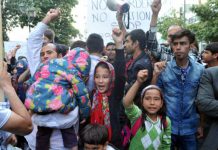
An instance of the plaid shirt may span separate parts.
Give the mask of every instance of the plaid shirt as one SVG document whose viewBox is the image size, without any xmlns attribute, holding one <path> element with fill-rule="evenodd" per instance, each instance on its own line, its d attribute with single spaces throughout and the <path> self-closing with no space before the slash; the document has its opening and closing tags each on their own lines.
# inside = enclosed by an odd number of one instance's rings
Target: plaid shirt
<svg viewBox="0 0 218 150">
<path fill-rule="evenodd" d="M 141 149 L 146 149 L 151 150 L 155 149 L 168 150 L 170 149 L 171 141 L 171 123 L 169 118 L 168 117 L 166 118 L 167 124 L 166 130 L 165 128 L 163 131 L 163 128 L 159 117 L 158 116 L 157 122 L 153 122 L 147 115 L 146 121 L 144 122 L 145 126 L 145 130 L 144 130 L 141 128 L 138 129 L 135 135 L 131 140 L 130 146 L 129 148 L 130 150 Z M 140 117 L 142 113 L 139 107 L 134 104 L 127 108 L 125 108 L 125 110 L 126 114 L 130 121 L 131 123 L 132 128 L 139 117 Z"/>
<path fill-rule="evenodd" d="M 173 51 L 172 50 L 168 45 L 168 47 L 162 44 L 161 43 L 159 50 L 158 51 L 160 55 L 160 60 L 163 61 L 171 61 L 172 60 L 174 55 L 173 56 Z"/>
<path fill-rule="evenodd" d="M 158 49 L 158 43 L 156 37 L 156 32 L 152 32 L 150 29 L 146 34 L 147 39 L 146 43 L 147 41 L 146 45 L 146 49 L 153 52 L 153 51 L 157 51 Z"/>
<path fill-rule="evenodd" d="M 156 38 L 156 32 L 153 32 L 149 30 L 147 34 L 147 38 L 148 40 L 146 45 L 147 45 L 146 49 L 148 50 L 155 59 L 155 60 L 160 61 L 164 61 L 164 60 L 168 61 L 172 60 L 173 56 L 173 53 L 170 47 L 163 45 L 165 44 L 160 44 L 158 47 L 158 42 Z"/>
</svg>

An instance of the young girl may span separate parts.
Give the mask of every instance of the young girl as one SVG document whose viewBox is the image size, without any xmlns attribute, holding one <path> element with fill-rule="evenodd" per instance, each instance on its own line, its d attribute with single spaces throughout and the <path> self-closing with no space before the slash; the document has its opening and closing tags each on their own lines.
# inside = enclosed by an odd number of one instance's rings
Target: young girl
<svg viewBox="0 0 218 150">
<path fill-rule="evenodd" d="M 121 106 L 121 101 L 123 97 L 124 93 L 125 78 L 124 74 L 125 70 L 124 49 L 120 50 L 116 50 L 116 56 L 114 64 L 114 68 L 110 63 L 104 61 L 100 61 L 96 66 L 94 72 L 94 77 L 95 89 L 93 92 L 93 97 L 91 98 L 92 102 L 91 117 L 91 123 L 95 123 L 99 124 L 104 125 L 107 127 L 109 135 L 109 142 L 119 148 L 121 147 L 121 129 L 119 119 L 119 114 Z"/>
<path fill-rule="evenodd" d="M 144 88 L 141 94 L 141 110 L 132 102 L 140 86 L 147 78 L 148 74 L 148 70 L 140 70 L 137 75 L 137 79 L 130 89 L 127 93 L 123 101 L 123 105 L 124 105 L 126 113 L 131 122 L 133 138 L 131 140 L 129 149 L 141 149 L 139 150 L 146 149 L 157 149 L 166 150 L 170 149 L 171 141 L 171 125 L 170 121 L 168 117 L 166 117 L 165 106 L 162 93 L 159 87 L 152 85 L 148 86 Z"/>
</svg>

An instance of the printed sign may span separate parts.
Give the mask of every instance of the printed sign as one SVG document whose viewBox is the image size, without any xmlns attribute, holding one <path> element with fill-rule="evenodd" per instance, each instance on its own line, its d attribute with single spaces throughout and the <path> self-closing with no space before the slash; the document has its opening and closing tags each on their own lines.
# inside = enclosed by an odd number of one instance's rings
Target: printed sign
<svg viewBox="0 0 218 150">
<path fill-rule="evenodd" d="M 109 10 L 106 4 L 108 0 L 87 0 L 88 4 L 87 25 L 86 30 L 87 36 L 92 33 L 97 33 L 101 35 L 106 43 L 112 40 L 111 36 L 112 30 L 114 27 L 118 27 L 118 24 L 116 18 L 116 11 L 113 11 Z M 128 2 L 130 6 L 130 13 L 129 11 L 130 18 L 129 31 L 133 30 L 134 29 L 144 29 L 142 30 L 146 31 L 149 29 L 151 17 L 152 14 L 150 6 L 152 2 L 152 0 L 129 0 Z M 127 18 L 126 16 L 125 22 L 127 22 Z"/>
</svg>

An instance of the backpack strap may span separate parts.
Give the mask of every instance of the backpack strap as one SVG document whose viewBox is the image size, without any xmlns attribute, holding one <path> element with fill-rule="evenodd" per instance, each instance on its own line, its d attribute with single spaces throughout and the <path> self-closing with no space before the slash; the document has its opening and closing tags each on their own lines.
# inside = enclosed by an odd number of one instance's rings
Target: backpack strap
<svg viewBox="0 0 218 150">
<path fill-rule="evenodd" d="M 136 136 L 135 135 L 140 127 L 141 127 L 141 120 L 142 116 L 140 116 L 135 122 L 132 128 L 131 129 L 132 136 Z"/>
<path fill-rule="evenodd" d="M 167 117 L 165 118 L 165 122 L 163 122 L 163 125 L 164 129 L 167 128 L 168 124 Z M 162 120 L 162 116 L 160 116 L 161 121 Z"/>
</svg>

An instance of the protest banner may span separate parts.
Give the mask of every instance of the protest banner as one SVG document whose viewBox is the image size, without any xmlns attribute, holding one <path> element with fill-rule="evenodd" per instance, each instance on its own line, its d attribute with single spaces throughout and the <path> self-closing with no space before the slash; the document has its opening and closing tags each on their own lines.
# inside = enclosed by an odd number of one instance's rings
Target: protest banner
<svg viewBox="0 0 218 150">
<path fill-rule="evenodd" d="M 92 33 L 97 33 L 101 35 L 106 43 L 110 41 L 112 41 L 111 34 L 112 34 L 112 30 L 114 27 L 118 27 L 118 24 L 116 18 L 116 11 L 113 11 L 109 10 L 106 4 L 108 0 L 88 0 L 87 3 L 88 10 L 87 13 L 87 28 L 86 26 L 87 31 L 86 32 L 87 36 Z M 130 10 L 129 12 L 130 18 L 129 31 L 130 31 L 134 29 L 144 29 L 142 30 L 146 31 L 149 29 L 151 17 L 152 14 L 150 6 L 152 2 L 152 0 L 129 0 L 128 2 L 130 6 Z"/>
</svg>

